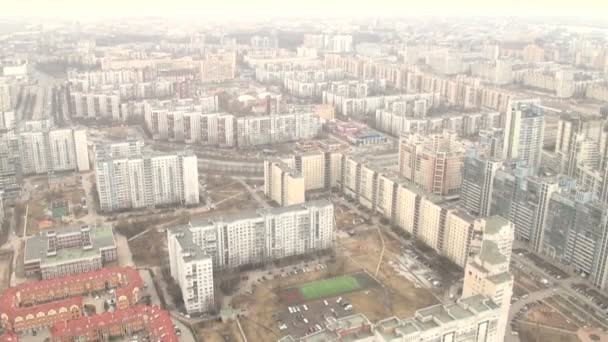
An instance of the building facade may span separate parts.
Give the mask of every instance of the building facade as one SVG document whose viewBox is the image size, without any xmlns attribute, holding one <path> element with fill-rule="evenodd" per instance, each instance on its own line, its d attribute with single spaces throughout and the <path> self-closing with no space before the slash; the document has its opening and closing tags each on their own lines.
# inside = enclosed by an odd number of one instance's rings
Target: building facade
<svg viewBox="0 0 608 342">
<path fill-rule="evenodd" d="M 44 279 L 48 279 L 101 269 L 104 265 L 117 259 L 117 252 L 116 245 L 113 235 L 113 230 L 111 226 L 86 226 L 67 227 L 57 230 L 42 232 L 26 240 L 24 256 L 24 266 L 26 275 L 37 275 Z"/>
<path fill-rule="evenodd" d="M 184 301 L 191 312 L 202 312 L 209 309 L 213 294 L 212 289 L 208 284 L 211 269 L 216 270 L 230 269 L 248 265 L 257 265 L 292 256 L 326 250 L 333 245 L 334 228 L 333 204 L 327 200 L 318 200 L 290 206 L 245 212 L 233 217 L 223 217 L 219 216 L 192 222 L 188 225 L 168 230 L 169 257 L 172 275 L 184 290 Z"/>
<path fill-rule="evenodd" d="M 89 171 L 89 161 L 86 131 L 77 129 L 42 129 L 40 130 L 32 130 L 20 132 L 18 135 L 19 149 L 21 158 L 21 170 L 24 175 L 41 174 L 52 172 L 73 171 Z"/>
<path fill-rule="evenodd" d="M 95 171 L 100 204 L 100 210 L 109 212 L 117 210 L 147 208 L 168 205 L 195 205 L 199 203 L 198 161 L 195 155 L 187 153 L 181 153 L 169 155 L 136 154 L 125 157 L 121 155 L 115 157 L 110 146 L 100 146 L 96 152 Z"/>
<path fill-rule="evenodd" d="M 447 196 L 457 196 L 460 192 L 462 181 L 462 172 L 465 150 L 462 144 L 458 142 L 455 133 L 444 131 L 443 133 L 424 137 L 418 134 L 404 136 L 400 139 L 399 148 L 399 175 L 411 181 L 430 193 Z"/>
</svg>

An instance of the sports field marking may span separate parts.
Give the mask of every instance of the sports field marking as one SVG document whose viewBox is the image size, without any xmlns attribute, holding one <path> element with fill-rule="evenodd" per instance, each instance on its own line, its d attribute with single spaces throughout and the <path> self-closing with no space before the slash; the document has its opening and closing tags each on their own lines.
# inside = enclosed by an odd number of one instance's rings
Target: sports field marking
<svg viewBox="0 0 608 342">
<path fill-rule="evenodd" d="M 321 298 L 334 296 L 345 293 L 361 289 L 361 287 L 357 280 L 352 276 L 348 275 L 335 277 L 301 285 L 297 287 L 304 298 L 307 301 Z"/>
</svg>

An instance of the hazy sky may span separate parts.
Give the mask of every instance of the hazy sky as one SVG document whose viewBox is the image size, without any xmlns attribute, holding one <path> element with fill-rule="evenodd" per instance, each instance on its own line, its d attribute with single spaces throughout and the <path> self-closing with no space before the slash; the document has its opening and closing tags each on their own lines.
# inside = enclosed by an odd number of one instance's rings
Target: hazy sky
<svg viewBox="0 0 608 342">
<path fill-rule="evenodd" d="M 431 14 L 444 15 L 449 14 L 462 15 L 466 14 L 485 15 L 527 15 L 552 16 L 557 15 L 603 17 L 608 21 L 608 0 L 419 0 L 415 1 L 409 0 L 0 0 L 1 6 L 0 16 L 25 15 L 66 16 L 91 16 L 100 15 L 104 16 L 137 15 L 182 15 L 208 17 L 215 16 L 227 17 L 258 16 L 308 16 L 312 15 L 325 16 L 372 16 L 395 15 Z"/>
</svg>

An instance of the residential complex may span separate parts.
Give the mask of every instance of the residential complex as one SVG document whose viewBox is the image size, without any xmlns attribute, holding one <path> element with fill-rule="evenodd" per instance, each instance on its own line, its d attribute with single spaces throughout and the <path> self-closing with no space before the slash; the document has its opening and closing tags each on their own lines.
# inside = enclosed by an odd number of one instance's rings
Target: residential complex
<svg viewBox="0 0 608 342">
<path fill-rule="evenodd" d="M 509 109 L 506 111 L 504 129 L 503 158 L 523 161 L 527 166 L 536 168 L 540 166 L 545 129 L 545 124 L 543 114 L 539 100 L 530 100 L 528 101 L 514 101 L 509 105 Z"/>
<path fill-rule="evenodd" d="M 69 227 L 41 232 L 27 239 L 25 245 L 24 260 L 24 267 L 26 275 L 37 275 L 44 279 L 48 279 L 101 269 L 104 265 L 117 259 L 117 250 L 111 225 L 85 225 Z"/>
<path fill-rule="evenodd" d="M 353 199 L 362 206 L 380 214 L 393 224 L 427 245 L 459 266 L 464 267 L 472 249 L 471 244 L 475 235 L 481 233 L 485 215 L 473 215 L 467 211 L 466 205 L 460 205 L 457 198 L 432 194 L 413 182 L 398 175 L 394 172 L 377 166 L 371 161 L 363 157 L 337 152 L 320 151 L 297 154 L 292 156 L 265 161 L 265 182 L 264 187 L 266 196 L 280 204 L 277 200 L 290 191 L 304 198 L 306 191 L 324 189 L 337 188 L 347 197 Z M 472 198 L 464 203 L 474 202 Z M 297 178 L 296 184 L 291 178 Z M 474 192 L 468 188 L 469 193 Z M 301 182 L 304 183 L 303 191 Z"/>
<path fill-rule="evenodd" d="M 68 129 L 53 128 L 49 129 L 40 129 L 28 130 L 18 133 L 18 143 L 21 162 L 21 170 L 24 175 L 43 174 L 52 172 L 71 171 L 87 171 L 90 169 L 86 131 L 81 129 Z"/>
<path fill-rule="evenodd" d="M 101 210 L 109 212 L 118 210 L 147 208 L 170 205 L 194 205 L 199 203 L 199 185 L 197 156 L 188 153 L 170 154 L 160 154 L 138 153 L 127 155 L 114 155 L 111 146 L 99 146 L 96 150 L 95 171 L 97 188 Z"/>
<path fill-rule="evenodd" d="M 250 116 L 238 117 L 235 121 L 236 142 L 238 147 L 253 147 L 258 145 L 262 145 L 294 141 L 314 138 L 319 134 L 321 127 L 319 118 L 311 108 L 309 112 L 307 108 L 294 108 L 293 112 L 272 115 Z"/>
<path fill-rule="evenodd" d="M 504 340 L 513 288 L 513 276 L 508 272 L 513 236 L 513 226 L 502 217 L 491 217 L 480 221 L 483 233 L 477 235 L 480 248 L 474 252 L 466 265 L 462 297 L 452 304 L 440 304 L 417 310 L 412 318 L 389 317 L 372 324 L 362 313 L 336 319 L 331 316 L 327 321 L 326 328 L 300 338 L 287 336 L 279 340 L 280 342 L 347 341 L 467 341 L 501 342 Z"/>
<path fill-rule="evenodd" d="M 235 79 L 236 73 L 236 54 L 232 52 L 226 52 L 222 53 L 211 53 L 207 54 L 201 64 L 200 71 L 202 82 L 217 82 Z"/>
<path fill-rule="evenodd" d="M 141 304 L 137 305 L 113 312 L 107 312 L 89 317 L 84 317 L 76 319 L 63 321 L 54 325 L 51 330 L 51 341 L 56 342 L 85 341 L 97 341 L 101 339 L 110 339 L 125 338 L 133 334 L 142 334 L 155 341 L 171 342 L 175 342 L 179 341 L 170 314 L 166 311 L 156 306 L 148 306 Z"/>
<path fill-rule="evenodd" d="M 168 230 L 169 257 L 172 277 L 180 284 L 188 312 L 204 312 L 209 310 L 213 304 L 213 281 L 212 270 L 220 270 L 249 265 L 257 265 L 291 256 L 326 250 L 333 245 L 334 235 L 333 204 L 327 200 L 317 200 L 290 206 L 244 212 L 238 215 L 224 217 L 220 215 L 203 220 L 191 221 L 189 225 Z"/>
<path fill-rule="evenodd" d="M 125 267 L 113 267 L 34 282 L 27 282 L 8 289 L 0 295 L 0 323 L 5 330 L 16 332 L 21 332 L 44 327 L 51 327 L 69 320 L 78 320 L 84 316 L 83 304 L 83 296 L 115 288 L 114 297 L 118 309 L 124 309 L 136 304 L 141 299 L 144 283 L 136 269 Z"/>
<path fill-rule="evenodd" d="M 330 342 L 351 341 L 355 342 L 376 341 L 382 342 L 397 341 L 434 341 L 439 339 L 443 341 L 471 341 L 498 342 L 502 341 L 497 330 L 501 318 L 499 306 L 490 299 L 481 295 L 460 299 L 455 304 L 433 306 L 417 310 L 413 317 L 404 318 L 390 317 L 372 324 L 362 313 L 337 319 L 332 318 L 326 328 L 318 332 L 299 338 L 289 336 L 282 338 L 278 342 L 306 342 L 325 341 Z"/>
<path fill-rule="evenodd" d="M 419 134 L 408 135 L 401 138 L 399 148 L 399 172 L 404 178 L 413 182 L 426 191 L 434 194 L 447 196 L 459 194 L 462 182 L 462 170 L 465 150 L 462 143 L 457 140 L 455 133 L 444 130 L 443 134 L 436 134 L 429 136 L 423 136 Z"/>
<path fill-rule="evenodd" d="M 293 168 L 281 160 L 264 160 L 265 183 L 264 192 L 267 197 L 282 206 L 288 206 L 305 202 L 305 178 Z"/>
</svg>

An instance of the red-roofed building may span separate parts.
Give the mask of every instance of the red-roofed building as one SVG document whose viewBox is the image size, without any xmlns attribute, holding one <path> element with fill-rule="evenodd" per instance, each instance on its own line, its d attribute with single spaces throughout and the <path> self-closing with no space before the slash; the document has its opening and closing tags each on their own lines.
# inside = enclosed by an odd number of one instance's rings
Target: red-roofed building
<svg viewBox="0 0 608 342">
<path fill-rule="evenodd" d="M 142 333 L 149 336 L 151 341 L 174 342 L 178 341 L 177 336 L 168 312 L 156 306 L 147 306 L 139 304 L 123 310 L 119 310 L 89 317 L 84 317 L 80 319 L 62 322 L 54 325 L 51 331 L 53 342 L 67 342 L 78 341 L 82 342 L 104 340 L 109 340 L 112 338 Z"/>
<path fill-rule="evenodd" d="M 0 336 L 0 342 L 19 342 L 19 340 L 18 336 L 14 333 L 10 332 L 7 332 L 1 335 Z"/>
<path fill-rule="evenodd" d="M 115 289 L 115 298 L 118 309 L 125 309 L 139 301 L 143 290 L 143 281 L 137 270 L 129 267 L 114 267 L 57 278 L 22 284 L 6 290 L 0 297 L 0 323 L 5 329 L 16 332 L 47 326 L 69 319 L 79 319 L 82 315 L 83 295 L 88 295 L 110 289 Z"/>
</svg>

